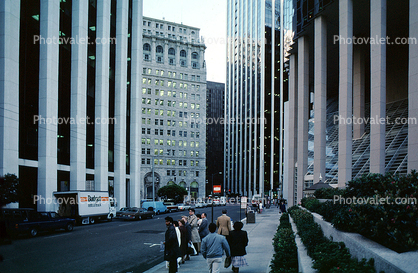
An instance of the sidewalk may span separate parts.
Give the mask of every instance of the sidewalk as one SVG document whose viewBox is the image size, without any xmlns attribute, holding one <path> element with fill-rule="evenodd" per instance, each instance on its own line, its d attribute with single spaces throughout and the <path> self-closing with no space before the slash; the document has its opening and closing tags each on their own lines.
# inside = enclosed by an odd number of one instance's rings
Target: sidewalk
<svg viewBox="0 0 418 273">
<path fill-rule="evenodd" d="M 246 219 L 243 220 L 244 225 L 243 230 L 247 231 L 249 239 L 249 243 L 246 249 L 247 255 L 245 256 L 249 266 L 241 267 L 239 271 L 241 273 L 266 273 L 270 272 L 269 266 L 273 256 L 274 251 L 273 248 L 272 241 L 277 229 L 279 222 L 279 209 L 275 207 L 271 207 L 270 209 L 264 209 L 262 214 L 256 214 L 256 223 L 246 224 Z M 187 261 L 183 264 L 181 264 L 178 270 L 179 273 L 184 272 L 208 272 L 207 263 L 201 254 L 197 256 L 191 256 L 189 261 Z M 165 267 L 165 262 L 164 262 L 144 272 L 147 273 L 166 273 L 169 271 Z M 221 272 L 232 272 L 231 266 L 227 268 L 222 267 Z M 225 260 L 225 254 L 222 259 Z"/>
</svg>

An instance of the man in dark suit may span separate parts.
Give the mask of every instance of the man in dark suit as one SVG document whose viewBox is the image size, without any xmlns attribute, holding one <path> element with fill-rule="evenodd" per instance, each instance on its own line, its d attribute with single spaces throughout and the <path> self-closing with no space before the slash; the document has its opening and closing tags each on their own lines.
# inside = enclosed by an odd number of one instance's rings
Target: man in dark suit
<svg viewBox="0 0 418 273">
<path fill-rule="evenodd" d="M 202 241 L 204 237 L 209 234 L 208 226 L 208 222 L 206 213 L 202 213 L 201 216 L 202 221 L 199 227 L 199 234 Z"/>
<path fill-rule="evenodd" d="M 177 257 L 181 257 L 181 253 L 175 228 L 173 224 L 173 220 L 172 217 L 166 217 L 165 220 L 165 224 L 166 222 L 167 229 L 165 233 L 165 239 L 164 260 L 165 260 L 169 262 L 169 273 L 172 273 L 177 272 Z"/>
</svg>

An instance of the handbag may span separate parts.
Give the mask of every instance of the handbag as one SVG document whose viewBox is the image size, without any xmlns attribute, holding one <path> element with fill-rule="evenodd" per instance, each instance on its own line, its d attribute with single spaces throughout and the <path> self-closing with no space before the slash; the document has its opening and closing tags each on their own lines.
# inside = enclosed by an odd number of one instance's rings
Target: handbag
<svg viewBox="0 0 418 273">
<path fill-rule="evenodd" d="M 231 264 L 232 259 L 231 256 L 227 256 L 225 259 L 224 266 L 226 268 L 228 268 Z"/>
<path fill-rule="evenodd" d="M 187 254 L 193 255 L 197 255 L 197 252 L 193 244 L 192 243 L 188 243 L 188 249 Z"/>
</svg>

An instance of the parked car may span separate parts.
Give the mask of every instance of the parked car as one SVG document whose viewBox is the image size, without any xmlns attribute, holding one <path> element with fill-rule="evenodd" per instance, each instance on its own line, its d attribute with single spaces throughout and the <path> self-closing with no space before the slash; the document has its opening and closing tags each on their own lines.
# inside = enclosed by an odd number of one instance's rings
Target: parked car
<svg viewBox="0 0 418 273">
<path fill-rule="evenodd" d="M 213 206 L 220 206 L 221 204 L 220 203 L 220 199 L 218 198 L 214 198 L 213 201 Z"/>
<path fill-rule="evenodd" d="M 64 229 L 68 231 L 72 231 L 75 224 L 75 220 L 70 218 L 61 217 L 55 212 L 37 212 L 32 209 L 10 209 L 4 208 L 2 210 L 1 217 L 6 223 L 6 227 L 11 234 L 16 235 L 23 233 L 28 234 L 33 237 L 37 236 L 39 232 L 46 231 L 50 231 L 60 229 Z"/>
<path fill-rule="evenodd" d="M 168 212 L 168 210 L 167 208 L 162 201 L 147 201 L 142 203 L 142 207 L 143 209 L 148 210 L 149 207 L 152 207 L 154 211 L 157 215 L 159 214 Z"/>
<path fill-rule="evenodd" d="M 116 213 L 116 217 L 118 218 L 122 217 L 120 216 L 129 209 L 131 208 L 129 207 L 123 207 L 118 211 Z"/>
<path fill-rule="evenodd" d="M 129 208 L 126 212 L 122 213 L 121 218 L 125 220 L 141 220 L 147 218 L 153 218 L 155 214 L 155 213 L 152 209 L 148 210 L 146 210 L 142 208 Z"/>
<path fill-rule="evenodd" d="M 163 203 L 167 208 L 168 212 L 176 211 L 178 210 L 178 206 L 173 202 L 165 202 Z"/>
<path fill-rule="evenodd" d="M 196 209 L 197 208 L 202 208 L 207 207 L 207 204 L 205 202 L 201 201 L 197 202 L 195 204 Z"/>
<path fill-rule="evenodd" d="M 191 207 L 190 205 L 183 203 L 176 205 L 178 206 L 178 210 L 182 211 L 190 209 Z"/>
</svg>

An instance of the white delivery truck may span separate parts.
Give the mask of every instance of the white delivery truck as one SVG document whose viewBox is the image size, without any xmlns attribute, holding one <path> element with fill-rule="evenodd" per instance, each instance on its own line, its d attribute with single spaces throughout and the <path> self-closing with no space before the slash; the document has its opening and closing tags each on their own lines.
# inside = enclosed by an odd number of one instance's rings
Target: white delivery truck
<svg viewBox="0 0 418 273">
<path fill-rule="evenodd" d="M 116 200 L 109 196 L 108 192 L 104 191 L 69 191 L 65 192 L 53 192 L 58 206 L 58 212 L 61 216 L 75 219 L 77 224 L 94 224 L 98 220 L 106 220 L 111 221 L 116 215 Z"/>
</svg>

